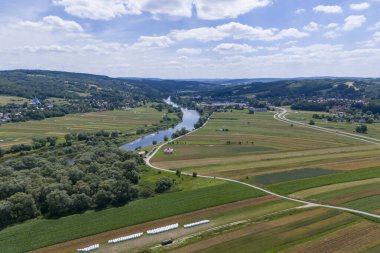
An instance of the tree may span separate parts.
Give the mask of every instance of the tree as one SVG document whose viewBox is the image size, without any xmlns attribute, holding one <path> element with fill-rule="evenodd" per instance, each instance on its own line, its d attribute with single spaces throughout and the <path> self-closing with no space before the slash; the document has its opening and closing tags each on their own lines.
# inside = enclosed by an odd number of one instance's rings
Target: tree
<svg viewBox="0 0 380 253">
<path fill-rule="evenodd" d="M 57 138 L 58 137 L 47 137 L 47 142 L 49 142 L 50 146 L 56 146 Z"/>
<path fill-rule="evenodd" d="M 6 152 L 4 149 L 0 147 L 0 158 L 4 156 Z"/>
<path fill-rule="evenodd" d="M 113 131 L 111 134 L 111 138 L 118 138 L 119 136 L 119 132 L 117 131 Z"/>
<path fill-rule="evenodd" d="M 167 142 L 169 139 L 169 137 L 165 135 L 164 137 L 164 141 Z"/>
<path fill-rule="evenodd" d="M 155 139 L 152 143 L 152 145 L 156 145 L 157 143 L 157 141 Z"/>
<path fill-rule="evenodd" d="M 8 200 L 13 204 L 12 209 L 12 215 L 16 221 L 20 221 L 19 222 L 27 220 L 36 217 L 37 213 L 37 210 L 35 202 L 32 196 L 28 194 L 20 192 L 19 192 L 10 197 Z"/>
<path fill-rule="evenodd" d="M 95 194 L 95 202 L 97 206 L 97 207 L 102 208 L 106 207 L 110 202 L 111 200 L 111 193 L 102 189 Z"/>
<path fill-rule="evenodd" d="M 49 211 L 50 216 L 57 217 L 67 214 L 70 210 L 72 205 L 72 200 L 65 190 L 55 190 L 53 191 L 47 195 L 47 199 L 46 200 L 48 207 L 48 213 Z"/>
<path fill-rule="evenodd" d="M 12 213 L 13 205 L 10 201 L 4 200 L 5 201 L 0 201 L 0 228 L 2 228 L 14 222 L 13 220 Z"/>
<path fill-rule="evenodd" d="M 356 128 L 356 132 L 358 133 L 362 133 L 364 134 L 368 133 L 368 129 L 366 125 L 360 125 L 362 126 L 357 126 Z"/>
<path fill-rule="evenodd" d="M 181 176 L 181 171 L 180 170 L 176 170 L 176 176 L 179 177 Z"/>
<path fill-rule="evenodd" d="M 85 194 L 83 193 L 79 194 L 74 194 L 70 197 L 72 197 L 72 210 L 75 212 L 81 212 L 88 209 L 91 205 L 91 198 Z"/>
<path fill-rule="evenodd" d="M 193 172 L 192 175 L 192 177 L 196 178 L 197 176 L 197 172 Z"/>
<path fill-rule="evenodd" d="M 314 120 L 310 120 L 309 123 L 309 125 L 315 125 L 315 124 Z"/>
<path fill-rule="evenodd" d="M 173 184 L 171 179 L 167 177 L 163 177 L 159 179 L 158 179 L 156 183 L 156 185 L 155 192 L 160 193 L 166 192 L 167 191 L 171 189 L 172 185 Z"/>
</svg>

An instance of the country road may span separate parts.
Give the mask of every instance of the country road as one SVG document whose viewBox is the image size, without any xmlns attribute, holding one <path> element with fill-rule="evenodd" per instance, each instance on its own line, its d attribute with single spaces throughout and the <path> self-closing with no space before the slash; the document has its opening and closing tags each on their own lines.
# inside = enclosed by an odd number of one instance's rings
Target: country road
<svg viewBox="0 0 380 253">
<path fill-rule="evenodd" d="M 289 197 L 278 194 L 257 186 L 236 180 L 227 178 L 217 177 L 202 175 L 197 174 L 197 177 L 209 179 L 213 179 L 225 181 L 239 184 L 261 191 L 273 196 L 283 199 L 300 203 L 304 204 L 303 208 L 316 207 L 322 207 L 326 208 L 339 210 L 374 218 L 380 219 L 380 215 L 374 214 L 367 212 L 348 208 L 330 205 L 321 204 Z M 286 123 L 312 128 L 319 131 L 323 131 L 356 139 L 378 145 L 380 145 L 380 140 L 368 137 L 361 136 L 357 135 L 329 129 L 315 126 L 311 126 L 306 124 L 286 119 L 287 110 L 283 108 L 275 108 L 279 110 L 274 116 L 275 119 L 280 121 Z M 154 169 L 171 173 L 175 173 L 175 171 L 158 167 L 150 163 L 151 160 L 163 146 L 169 142 L 164 142 L 146 157 L 145 161 L 147 165 Z M 208 121 L 200 128 L 194 130 L 185 135 L 172 140 L 170 141 L 174 141 L 184 137 L 185 136 L 195 132 L 207 125 Z M 181 175 L 192 176 L 192 173 L 183 173 Z"/>
</svg>

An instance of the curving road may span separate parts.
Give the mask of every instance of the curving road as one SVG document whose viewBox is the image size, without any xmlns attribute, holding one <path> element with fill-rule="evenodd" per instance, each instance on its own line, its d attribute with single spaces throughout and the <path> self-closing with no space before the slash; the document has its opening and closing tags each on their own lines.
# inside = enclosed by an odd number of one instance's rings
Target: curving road
<svg viewBox="0 0 380 253">
<path fill-rule="evenodd" d="M 202 175 L 198 175 L 199 178 L 213 179 L 235 183 L 243 185 L 266 193 L 270 195 L 275 196 L 279 198 L 304 204 L 303 208 L 316 207 L 322 207 L 332 209 L 339 210 L 374 218 L 380 219 L 380 215 L 374 214 L 367 212 L 353 209 L 330 205 L 321 204 L 303 200 L 293 198 L 275 193 L 263 188 L 250 184 L 236 180 L 227 178 L 208 176 Z M 350 134 L 338 131 L 336 131 L 315 126 L 311 126 L 306 124 L 293 121 L 286 119 L 287 110 L 283 108 L 275 108 L 281 110 L 277 111 L 274 117 L 275 119 L 285 123 L 289 123 L 302 126 L 314 128 L 319 131 L 323 131 L 346 136 L 352 138 L 357 139 L 375 144 L 380 145 L 380 140 L 369 138 L 369 140 L 366 138 L 360 138 L 354 134 Z M 164 142 L 146 157 L 145 161 L 147 165 L 154 169 L 171 173 L 175 173 L 175 171 L 158 167 L 150 163 L 151 160 L 163 146 L 169 142 Z M 200 128 L 192 131 L 185 135 L 172 140 L 170 141 L 174 141 L 184 137 L 185 136 L 195 132 L 202 128 L 207 124 L 209 120 Z M 183 175 L 192 176 L 192 173 L 182 173 Z"/>
</svg>

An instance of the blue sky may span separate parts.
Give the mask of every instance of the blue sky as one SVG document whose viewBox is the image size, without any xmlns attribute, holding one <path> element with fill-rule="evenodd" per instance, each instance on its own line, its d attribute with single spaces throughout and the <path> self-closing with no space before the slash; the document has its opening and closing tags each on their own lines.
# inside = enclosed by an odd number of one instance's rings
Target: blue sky
<svg viewBox="0 0 380 253">
<path fill-rule="evenodd" d="M 376 77 L 380 75 L 380 0 L 353 1 L 281 0 L 32 0 L 0 0 L 0 69 L 16 69 L 20 68 L 60 70 L 119 76 L 128 76 L 174 78 L 242 78 L 265 77 L 333 76 L 355 76 Z"/>
</svg>

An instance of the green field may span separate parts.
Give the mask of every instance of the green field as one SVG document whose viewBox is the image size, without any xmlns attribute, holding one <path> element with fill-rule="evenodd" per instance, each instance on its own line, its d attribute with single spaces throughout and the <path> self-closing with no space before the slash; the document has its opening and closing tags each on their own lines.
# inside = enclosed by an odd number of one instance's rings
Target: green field
<svg viewBox="0 0 380 253">
<path fill-rule="evenodd" d="M 10 227 L 0 231 L 0 238 L 1 252 L 7 253 L 16 252 L 23 252 L 62 242 L 68 241 L 82 237 L 149 221 L 219 205 L 245 199 L 263 196 L 263 193 L 248 188 L 237 184 L 220 182 L 213 180 L 198 179 L 186 177 L 176 192 L 164 194 L 151 198 L 138 200 L 119 208 L 112 208 L 100 211 L 92 211 L 55 220 L 39 219 L 33 220 L 17 225 Z M 145 184 L 154 179 L 163 176 L 163 174 L 148 173 L 145 179 Z M 174 177 L 171 174 L 166 176 Z"/>
<path fill-rule="evenodd" d="M 235 111 L 226 113 L 215 113 L 208 124 L 200 130 L 170 145 L 175 151 L 171 157 L 159 152 L 152 162 L 161 167 L 172 169 L 183 169 L 190 172 L 195 171 L 204 174 L 243 179 L 269 173 L 282 172 L 288 170 L 310 168 L 319 168 L 325 170 L 342 170 L 362 168 L 372 166 L 371 162 L 380 165 L 380 160 L 376 157 L 380 156 L 380 149 L 375 149 L 367 143 L 329 133 L 321 132 L 302 127 L 293 127 L 273 119 L 273 113 L 258 113 L 251 115 L 244 111 Z M 356 164 L 354 168 L 347 167 L 347 163 Z M 229 131 L 222 131 L 218 129 L 228 129 Z"/>
<path fill-rule="evenodd" d="M 263 221 L 254 220 L 249 224 L 225 231 L 221 231 L 202 236 L 200 240 L 194 242 L 181 247 L 175 247 L 177 250 L 153 250 L 153 252 L 171 252 L 175 253 L 186 252 L 202 252 L 206 253 L 227 252 L 291 252 L 335 252 L 340 250 L 342 252 L 357 252 L 369 249 L 379 244 L 380 228 L 374 224 L 349 214 L 345 214 L 334 210 L 318 209 L 305 211 L 295 211 L 273 216 Z"/>
<path fill-rule="evenodd" d="M 286 181 L 290 181 L 300 179 L 314 177 L 331 174 L 337 173 L 337 171 L 323 169 L 317 168 L 307 168 L 303 169 L 295 169 L 295 170 L 266 174 L 255 176 L 253 182 L 258 184 L 261 185 L 268 185 Z"/>
<path fill-rule="evenodd" d="M 12 123 L 2 124 L 0 127 L 0 147 L 8 147 L 15 144 L 25 143 L 29 143 L 32 138 L 50 136 L 63 137 L 66 133 L 89 132 L 95 132 L 101 130 L 108 130 L 106 131 L 118 130 L 124 133 L 147 125 L 158 124 L 161 119 L 162 119 L 163 113 L 152 108 L 142 107 L 127 111 L 115 111 L 95 112 L 80 114 L 71 114 L 63 117 L 46 119 L 41 121 L 30 121 L 18 123 Z"/>
<path fill-rule="evenodd" d="M 323 114 L 327 116 L 329 113 L 324 112 L 302 111 L 295 111 L 289 110 L 290 113 L 286 116 L 288 119 L 305 123 L 307 123 L 311 120 L 314 120 L 317 126 L 325 127 L 331 129 L 343 131 L 350 133 L 354 133 L 357 126 L 362 124 L 355 122 L 350 123 L 344 122 L 329 122 L 325 119 L 312 119 L 313 114 L 317 114 L 321 115 Z M 366 124 L 368 128 L 368 134 L 364 135 L 375 138 L 380 139 L 380 124 L 374 123 L 372 124 Z"/>
<path fill-rule="evenodd" d="M 4 105 L 10 103 L 18 104 L 22 104 L 26 102 L 29 102 L 30 100 L 25 98 L 13 96 L 10 96 L 0 95 L 0 105 Z"/>
<path fill-rule="evenodd" d="M 375 168 L 370 168 L 358 170 L 332 175 L 328 175 L 311 178 L 296 180 L 275 184 L 270 185 L 268 188 L 272 191 L 285 195 L 299 191 L 303 190 L 322 186 L 327 185 L 337 184 L 339 183 L 356 181 L 374 178 L 380 178 L 380 167 Z"/>
</svg>

